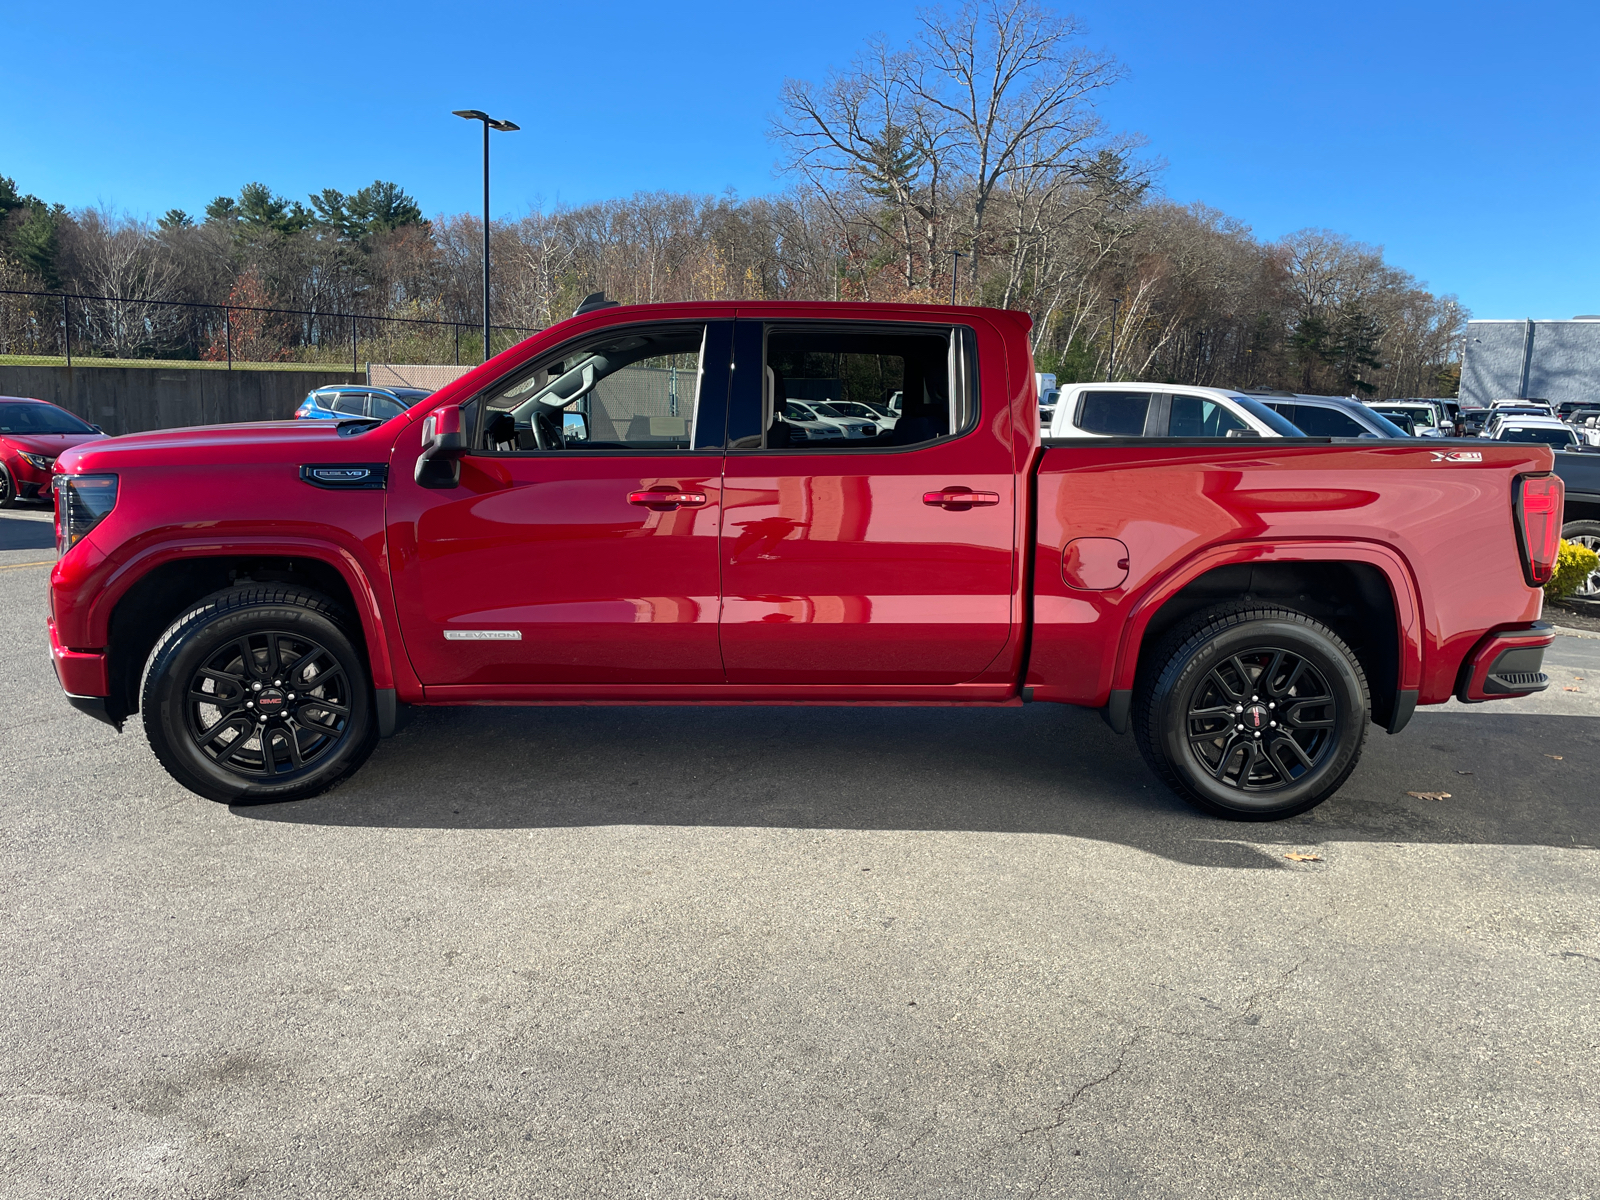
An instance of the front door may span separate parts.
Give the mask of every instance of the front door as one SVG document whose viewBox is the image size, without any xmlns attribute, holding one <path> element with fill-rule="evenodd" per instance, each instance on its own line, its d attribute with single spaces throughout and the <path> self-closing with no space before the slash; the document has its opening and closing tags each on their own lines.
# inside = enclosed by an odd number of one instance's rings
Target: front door
<svg viewBox="0 0 1600 1200">
<path fill-rule="evenodd" d="M 424 685 L 714 683 L 723 681 L 717 634 L 719 603 L 717 547 L 721 509 L 721 460 L 732 321 L 612 326 L 541 355 L 464 406 L 464 428 L 471 441 L 454 486 L 421 487 L 405 469 L 391 484 L 389 531 L 397 597 L 407 652 Z"/>
<path fill-rule="evenodd" d="M 841 326 L 818 322 L 740 322 L 724 481 L 722 652 L 730 684 L 941 685 L 973 681 L 1001 656 L 1013 631 L 1016 503 L 1010 432 L 998 394 L 1003 373 L 998 339 L 985 347 L 997 396 L 988 419 L 980 420 L 978 341 L 972 329 L 942 325 Z M 876 415 L 875 423 L 848 416 L 860 405 Z M 805 417 L 789 419 L 795 401 L 804 401 Z"/>
</svg>

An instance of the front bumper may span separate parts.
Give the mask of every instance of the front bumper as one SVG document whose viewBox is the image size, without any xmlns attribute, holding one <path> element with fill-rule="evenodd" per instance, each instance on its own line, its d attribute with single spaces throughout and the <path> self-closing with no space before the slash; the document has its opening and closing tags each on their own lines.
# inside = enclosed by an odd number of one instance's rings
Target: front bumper
<svg viewBox="0 0 1600 1200">
<path fill-rule="evenodd" d="M 70 697 L 96 697 L 102 700 L 109 694 L 108 675 L 106 656 L 102 651 L 67 648 L 59 643 L 55 620 L 51 618 L 48 622 L 52 662 L 60 684 Z"/>
<path fill-rule="evenodd" d="M 7 460 L 5 464 L 15 483 L 19 498 L 49 500 L 53 500 L 52 471 L 47 468 L 42 469 L 19 457 Z"/>
<path fill-rule="evenodd" d="M 1540 622 L 1520 629 L 1492 632 L 1484 638 L 1463 663 L 1456 697 L 1465 704 L 1530 695 L 1547 690 L 1549 678 L 1542 670 L 1542 656 L 1554 641 L 1554 631 L 1548 623 Z"/>
</svg>

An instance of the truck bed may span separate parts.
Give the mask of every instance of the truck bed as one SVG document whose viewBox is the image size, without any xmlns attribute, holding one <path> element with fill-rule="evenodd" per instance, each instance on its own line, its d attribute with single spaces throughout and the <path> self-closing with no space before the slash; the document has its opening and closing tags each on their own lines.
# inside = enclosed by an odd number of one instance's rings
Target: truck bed
<svg viewBox="0 0 1600 1200">
<path fill-rule="evenodd" d="M 1464 657 L 1489 630 L 1539 619 L 1543 592 L 1525 585 L 1514 522 L 1513 483 L 1519 475 L 1548 473 L 1554 456 L 1548 447 L 1460 438 L 1421 442 L 1131 439 L 1045 441 L 1035 470 L 1034 626 L 1027 682 L 1033 697 L 1102 707 L 1132 687 L 1139 652 L 1190 611 L 1237 595 L 1276 596 L 1328 619 L 1354 646 L 1370 651 L 1374 720 L 1393 727 L 1401 692 L 1424 704 L 1442 703 L 1452 696 Z"/>
</svg>

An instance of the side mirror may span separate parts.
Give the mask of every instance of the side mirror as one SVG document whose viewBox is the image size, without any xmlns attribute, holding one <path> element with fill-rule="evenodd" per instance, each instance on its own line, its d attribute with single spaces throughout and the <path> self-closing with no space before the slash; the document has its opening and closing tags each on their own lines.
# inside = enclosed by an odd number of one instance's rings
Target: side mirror
<svg viewBox="0 0 1600 1200">
<path fill-rule="evenodd" d="M 564 442 L 585 441 L 589 439 L 588 413 L 567 411 L 563 413 L 562 435 Z"/>
<path fill-rule="evenodd" d="M 428 414 L 423 423 L 422 432 L 423 454 L 430 457 L 464 453 L 465 449 L 462 433 L 460 408 L 456 406 L 441 406 Z"/>
<path fill-rule="evenodd" d="M 431 488 L 451 488 L 459 485 L 459 458 L 467 452 L 461 425 L 461 409 L 452 405 L 436 408 L 424 419 L 421 433 L 422 452 L 416 462 L 414 478 L 419 485 Z"/>
<path fill-rule="evenodd" d="M 97 424 L 93 424 L 89 427 L 96 433 L 104 433 L 102 427 Z"/>
</svg>

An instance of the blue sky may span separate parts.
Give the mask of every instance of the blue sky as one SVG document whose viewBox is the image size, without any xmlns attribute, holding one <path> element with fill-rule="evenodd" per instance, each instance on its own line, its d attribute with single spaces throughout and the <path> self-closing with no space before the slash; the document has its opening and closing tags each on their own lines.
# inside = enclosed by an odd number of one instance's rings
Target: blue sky
<svg viewBox="0 0 1600 1200">
<path fill-rule="evenodd" d="M 431 213 L 475 208 L 480 202 L 478 135 L 449 110 L 475 106 L 519 122 L 523 132 L 495 136 L 495 214 L 648 190 L 764 192 L 781 188 L 764 128 L 784 76 L 819 78 L 878 31 L 900 40 L 913 29 L 915 5 L 894 0 L 809 0 L 805 4 L 584 2 L 487 4 L 142 5 L 86 0 L 69 8 L 9 3 L 0 14 L 0 170 L 23 190 L 75 207 L 103 202 L 144 215 L 178 206 L 197 213 L 209 199 L 257 178 L 295 198 L 331 185 L 347 192 L 379 178 L 397 180 Z M 1486 317 L 1563 317 L 1600 311 L 1600 2 L 1564 0 L 1537 5 L 1350 0 L 1334 5 L 1088 0 L 1059 6 L 1087 23 L 1089 44 L 1118 56 L 1130 73 L 1100 106 L 1111 126 L 1141 133 L 1167 165 L 1161 185 L 1175 201 L 1205 201 L 1272 238 L 1305 226 L 1324 226 L 1385 247 L 1389 260 Z"/>
</svg>

